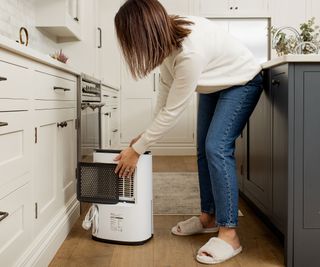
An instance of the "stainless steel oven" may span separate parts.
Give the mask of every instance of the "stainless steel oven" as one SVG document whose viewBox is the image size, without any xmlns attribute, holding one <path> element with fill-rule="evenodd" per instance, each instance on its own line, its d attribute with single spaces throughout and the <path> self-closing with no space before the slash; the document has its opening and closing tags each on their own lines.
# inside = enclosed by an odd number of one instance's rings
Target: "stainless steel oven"
<svg viewBox="0 0 320 267">
<path fill-rule="evenodd" d="M 93 150 L 101 148 L 101 109 L 105 104 L 101 102 L 101 81 L 82 73 L 80 83 L 80 88 L 78 96 L 78 118 L 79 122 L 78 133 L 78 162 L 93 162 Z"/>
</svg>

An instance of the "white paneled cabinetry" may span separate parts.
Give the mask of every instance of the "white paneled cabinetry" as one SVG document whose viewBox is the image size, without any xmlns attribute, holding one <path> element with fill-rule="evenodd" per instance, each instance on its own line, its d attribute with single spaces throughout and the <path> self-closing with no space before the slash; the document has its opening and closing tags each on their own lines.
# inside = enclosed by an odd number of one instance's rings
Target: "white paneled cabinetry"
<svg viewBox="0 0 320 267">
<path fill-rule="evenodd" d="M 119 108 L 120 110 L 119 100 L 120 96 L 119 91 L 113 88 L 107 87 L 109 86 L 102 85 L 102 102 L 106 104 L 101 110 L 101 119 L 102 141 L 102 149 L 120 149 L 120 116 Z"/>
<path fill-rule="evenodd" d="M 75 178 L 76 158 L 76 130 L 75 126 L 76 112 L 76 96 L 77 80 L 76 76 L 8 52 L 0 50 L 0 175 L 0 229 L 1 241 L 0 250 L 1 266 L 47 266 L 58 248 L 63 241 L 79 214 L 79 207 L 76 197 L 76 182 Z"/>
<path fill-rule="evenodd" d="M 269 15 L 269 0 L 218 0 L 214 1 L 210 0 L 195 0 L 196 6 L 198 6 L 198 14 L 202 16 L 211 17 L 260 17 Z"/>
</svg>

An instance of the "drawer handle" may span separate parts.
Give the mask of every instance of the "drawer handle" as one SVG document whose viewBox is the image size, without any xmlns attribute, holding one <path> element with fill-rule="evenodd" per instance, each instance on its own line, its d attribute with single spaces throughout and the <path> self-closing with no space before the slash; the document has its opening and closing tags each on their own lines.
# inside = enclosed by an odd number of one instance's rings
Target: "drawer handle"
<svg viewBox="0 0 320 267">
<path fill-rule="evenodd" d="M 111 114 L 107 113 L 104 113 L 105 116 L 109 116 Z"/>
<path fill-rule="evenodd" d="M 67 127 L 68 124 L 65 120 L 64 122 L 58 123 L 57 122 L 57 127 L 61 127 L 62 128 Z"/>
<path fill-rule="evenodd" d="M 272 85 L 276 86 L 280 86 L 280 81 L 278 80 L 272 79 L 271 84 L 272 82 Z"/>
<path fill-rule="evenodd" d="M 9 213 L 7 212 L 1 212 L 0 210 L 0 221 L 4 220 L 5 218 L 9 216 Z"/>
<path fill-rule="evenodd" d="M 8 123 L 6 122 L 0 122 L 0 127 L 8 126 Z"/>
<path fill-rule="evenodd" d="M 117 96 L 113 96 L 113 98 L 116 98 L 114 99 L 119 98 Z"/>
<path fill-rule="evenodd" d="M 116 129 L 111 132 L 115 133 L 118 132 L 118 129 Z"/>
<path fill-rule="evenodd" d="M 56 87 L 55 85 L 54 90 L 63 90 L 64 92 L 69 91 L 71 91 L 71 89 L 62 87 Z"/>
<path fill-rule="evenodd" d="M 119 108 L 115 107 L 114 106 L 113 110 L 117 110 Z"/>
<path fill-rule="evenodd" d="M 110 97 L 111 96 L 105 94 L 102 96 L 106 97 Z"/>
<path fill-rule="evenodd" d="M 5 77 L 0 77 L 0 81 L 6 81 L 8 79 Z"/>
</svg>

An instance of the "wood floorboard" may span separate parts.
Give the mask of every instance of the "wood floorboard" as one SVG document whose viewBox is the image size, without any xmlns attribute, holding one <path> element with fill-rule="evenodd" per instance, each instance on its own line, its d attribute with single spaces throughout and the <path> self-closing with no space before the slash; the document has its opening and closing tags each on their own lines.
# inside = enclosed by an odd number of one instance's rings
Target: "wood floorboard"
<svg viewBox="0 0 320 267">
<path fill-rule="evenodd" d="M 207 234 L 184 237 L 175 236 L 170 233 L 170 229 L 179 221 L 187 219 L 187 216 L 177 215 L 178 216 L 158 215 L 154 216 L 154 238 L 142 246 L 128 246 L 114 245 L 97 242 L 92 240 L 90 232 L 82 229 L 81 224 L 88 206 L 86 204 L 81 207 L 82 211 L 82 215 L 76 223 L 49 266 L 52 267 L 106 267 L 202 267 L 207 266 L 196 262 L 195 256 L 199 248 L 213 235 Z M 239 205 L 244 217 L 239 217 L 239 226 L 238 231 L 243 248 L 243 252 L 236 257 L 226 262 L 215 266 L 230 267 L 276 267 L 284 266 L 284 257 L 282 244 L 269 228 L 257 217 L 249 206 L 241 199 Z M 154 157 L 153 164 L 153 170 L 159 172 L 194 172 L 197 170 L 195 157 Z"/>
</svg>

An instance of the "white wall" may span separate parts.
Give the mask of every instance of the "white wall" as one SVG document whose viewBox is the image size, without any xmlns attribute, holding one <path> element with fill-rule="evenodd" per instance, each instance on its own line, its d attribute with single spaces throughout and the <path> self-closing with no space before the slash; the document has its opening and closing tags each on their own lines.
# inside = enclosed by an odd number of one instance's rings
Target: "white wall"
<svg viewBox="0 0 320 267">
<path fill-rule="evenodd" d="M 45 36 L 39 31 L 35 27 L 35 0 L 0 0 L 0 34 L 9 38 L 13 40 L 19 40 L 19 30 L 22 26 L 27 28 L 29 33 L 29 46 L 33 48 L 46 54 L 52 53 L 59 48 L 59 45 L 54 42 Z"/>
</svg>

